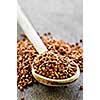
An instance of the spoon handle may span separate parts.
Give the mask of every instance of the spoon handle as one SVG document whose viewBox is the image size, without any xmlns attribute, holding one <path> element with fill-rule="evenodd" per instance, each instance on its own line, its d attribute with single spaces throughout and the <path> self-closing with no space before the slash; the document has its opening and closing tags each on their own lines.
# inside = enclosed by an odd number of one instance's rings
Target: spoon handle
<svg viewBox="0 0 100 100">
<path fill-rule="evenodd" d="M 32 25 L 27 18 L 23 12 L 18 4 L 17 5 L 17 20 L 19 24 L 25 33 L 28 38 L 32 43 L 39 54 L 43 53 L 43 52 L 47 51 L 47 49 L 43 42 L 42 41 L 35 30 Z"/>
</svg>

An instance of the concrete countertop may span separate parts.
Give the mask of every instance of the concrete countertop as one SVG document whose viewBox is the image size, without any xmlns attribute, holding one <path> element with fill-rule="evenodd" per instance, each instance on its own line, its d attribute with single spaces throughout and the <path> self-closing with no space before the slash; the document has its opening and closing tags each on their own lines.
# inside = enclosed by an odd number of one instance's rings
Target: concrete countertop
<svg viewBox="0 0 100 100">
<path fill-rule="evenodd" d="M 83 27 L 83 1 L 81 0 L 18 0 L 18 2 L 25 13 L 33 25 L 40 34 L 46 32 L 52 32 L 52 35 L 57 38 L 65 40 L 67 42 L 76 43 L 74 42 L 79 42 L 80 39 L 82 39 Z M 20 92 L 21 91 L 17 90 L 18 92 L 17 94 L 18 96 L 17 100 L 20 100 L 23 95 L 25 98 L 25 100 L 83 100 L 83 92 L 79 90 L 80 86 L 81 85 L 82 85 L 83 80 L 83 76 L 82 72 L 78 80 L 74 84 L 69 86 L 70 87 L 61 87 L 57 88 L 53 87 L 48 87 L 41 84 L 33 84 L 33 86 L 32 87 L 28 87 L 24 92 Z M 18 27 L 17 29 L 18 33 L 22 32 L 22 31 L 18 25 Z"/>
</svg>

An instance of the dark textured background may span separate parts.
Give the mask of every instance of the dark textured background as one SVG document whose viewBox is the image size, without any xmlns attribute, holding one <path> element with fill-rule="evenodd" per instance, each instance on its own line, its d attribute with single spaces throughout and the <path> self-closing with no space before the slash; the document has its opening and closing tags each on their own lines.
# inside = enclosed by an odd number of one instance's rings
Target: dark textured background
<svg viewBox="0 0 100 100">
<path fill-rule="evenodd" d="M 18 2 L 25 13 L 33 25 L 40 34 L 46 32 L 52 32 L 52 35 L 57 38 L 62 39 L 68 42 L 74 43 L 80 41 L 78 40 L 82 39 L 83 25 L 83 1 L 81 0 L 18 0 Z M 82 72 L 79 78 L 78 81 L 75 82 L 74 85 L 70 85 L 69 87 L 63 87 L 57 88 L 53 87 L 49 87 L 39 84 L 33 84 L 33 86 L 32 87 L 28 87 L 24 92 L 19 92 L 21 91 L 17 90 L 18 91 L 17 96 L 18 94 L 18 100 L 20 100 L 23 95 L 25 98 L 25 100 L 83 100 L 83 92 L 78 90 L 83 81 L 83 77 Z M 18 33 L 22 32 L 22 31 L 18 25 L 17 32 L 18 30 Z M 19 37 L 20 37 L 19 33 L 18 36 Z"/>
</svg>

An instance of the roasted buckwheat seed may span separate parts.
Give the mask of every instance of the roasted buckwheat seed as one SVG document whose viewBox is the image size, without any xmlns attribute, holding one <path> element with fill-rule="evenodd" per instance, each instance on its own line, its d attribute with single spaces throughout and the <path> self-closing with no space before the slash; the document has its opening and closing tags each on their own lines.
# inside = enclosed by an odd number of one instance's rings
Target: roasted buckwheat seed
<svg viewBox="0 0 100 100">
<path fill-rule="evenodd" d="M 81 92 L 83 89 L 83 85 L 81 85 L 80 88 Z"/>
<path fill-rule="evenodd" d="M 25 100 L 23 96 L 21 99 L 21 100 Z"/>
</svg>

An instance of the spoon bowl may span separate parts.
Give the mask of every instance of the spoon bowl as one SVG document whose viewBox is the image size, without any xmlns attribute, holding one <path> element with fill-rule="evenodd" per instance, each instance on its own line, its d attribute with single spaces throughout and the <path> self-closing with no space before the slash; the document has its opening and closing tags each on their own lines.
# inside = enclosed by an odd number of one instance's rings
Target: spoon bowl
<svg viewBox="0 0 100 100">
<path fill-rule="evenodd" d="M 77 66 L 77 70 L 75 74 L 75 75 L 72 76 L 72 77 L 65 79 L 51 79 L 44 76 L 40 75 L 36 73 L 35 72 L 34 68 L 32 66 L 32 73 L 35 79 L 39 82 L 45 85 L 50 86 L 57 86 L 55 87 L 59 86 L 57 87 L 62 86 L 66 86 L 73 83 L 74 82 L 79 78 L 80 72 L 78 65 Z M 75 64 L 75 63 L 74 62 L 74 64 Z"/>
</svg>

